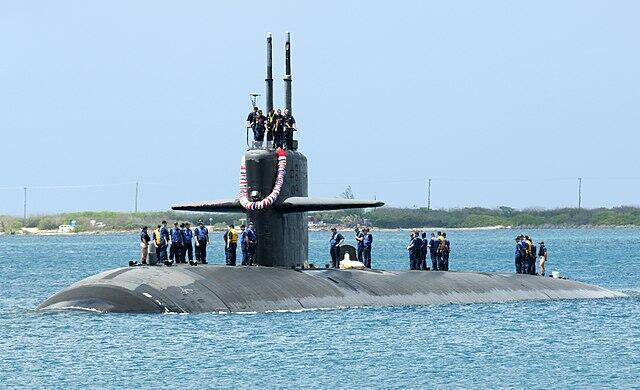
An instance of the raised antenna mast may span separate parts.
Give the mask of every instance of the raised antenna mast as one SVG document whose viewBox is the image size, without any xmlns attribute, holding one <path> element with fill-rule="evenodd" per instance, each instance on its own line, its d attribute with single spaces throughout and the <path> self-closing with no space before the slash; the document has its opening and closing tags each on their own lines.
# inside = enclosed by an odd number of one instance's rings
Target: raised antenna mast
<svg viewBox="0 0 640 390">
<path fill-rule="evenodd" d="M 285 86 L 285 106 L 289 111 L 292 115 L 292 96 L 291 98 L 292 91 L 291 82 L 292 84 L 291 67 L 291 61 L 290 38 L 290 32 L 286 32 L 285 55 L 285 74 L 284 78 Z"/>
<path fill-rule="evenodd" d="M 261 95 L 257 93 L 250 93 L 250 98 L 252 106 L 252 107 L 256 107 L 257 101 L 257 97 L 258 97 Z"/>
<path fill-rule="evenodd" d="M 269 31 L 267 34 L 267 63 L 266 80 L 266 113 L 268 114 L 273 108 L 273 88 L 272 65 L 272 35 Z"/>
</svg>

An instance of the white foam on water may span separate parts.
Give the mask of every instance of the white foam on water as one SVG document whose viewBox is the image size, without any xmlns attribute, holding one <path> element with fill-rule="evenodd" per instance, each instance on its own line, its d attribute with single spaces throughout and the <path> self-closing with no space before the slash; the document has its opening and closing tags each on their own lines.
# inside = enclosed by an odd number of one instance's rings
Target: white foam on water
<svg viewBox="0 0 640 390">
<path fill-rule="evenodd" d="M 60 307 L 60 309 L 68 310 L 68 309 L 84 311 L 96 313 L 105 313 L 105 312 L 94 308 L 90 308 L 75 306 L 63 306 L 65 307 Z"/>
</svg>

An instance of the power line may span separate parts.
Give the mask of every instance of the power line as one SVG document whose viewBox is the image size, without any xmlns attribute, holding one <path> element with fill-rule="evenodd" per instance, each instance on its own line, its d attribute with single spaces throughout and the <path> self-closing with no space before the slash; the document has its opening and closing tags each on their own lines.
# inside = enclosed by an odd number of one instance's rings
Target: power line
<svg viewBox="0 0 640 390">
<path fill-rule="evenodd" d="M 541 177 L 519 178 L 468 178 L 442 177 L 440 178 L 430 178 L 429 180 L 440 182 L 459 182 L 504 183 L 512 183 L 533 182 L 537 183 L 548 182 L 573 182 L 576 177 L 563 177 L 549 178 Z M 424 183 L 424 179 L 419 178 L 417 179 L 378 179 L 362 181 L 358 180 L 351 181 L 346 179 L 339 181 L 325 181 L 311 182 L 312 185 L 327 185 L 334 184 L 338 185 L 353 184 L 376 184 L 399 183 Z M 582 177 L 583 180 L 592 181 L 640 181 L 640 177 Z"/>
<path fill-rule="evenodd" d="M 460 178 L 448 177 L 446 178 L 430 178 L 426 180 L 442 182 L 485 182 L 489 183 L 510 182 L 550 182 L 567 181 L 567 182 L 575 180 L 575 177 L 557 178 L 479 178 Z M 335 184 L 340 185 L 347 184 L 375 184 L 398 183 L 423 183 L 424 179 L 419 178 L 417 179 L 385 179 L 361 181 L 350 181 L 346 179 L 339 181 L 328 181 L 310 182 L 314 185 L 320 185 Z M 636 179 L 640 180 L 640 177 Z"/>
<path fill-rule="evenodd" d="M 127 186 L 132 184 L 132 182 L 124 182 L 122 183 L 96 184 L 91 184 L 69 185 L 49 185 L 33 186 L 29 186 L 30 189 L 44 190 L 57 189 L 79 189 L 102 188 L 123 186 Z"/>
<path fill-rule="evenodd" d="M 26 187 L 30 190 L 42 190 L 75 189 L 107 188 L 109 187 L 128 186 L 134 184 L 142 184 L 150 186 L 171 186 L 171 184 L 164 183 L 158 182 L 122 182 L 118 183 L 96 184 L 63 185 L 27 185 Z M 0 186 L 0 190 L 22 190 L 26 186 Z"/>
<path fill-rule="evenodd" d="M 158 182 L 141 182 L 122 182 L 116 183 L 94 184 L 60 185 L 37 185 L 15 186 L 0 186 L 0 190 L 22 190 L 26 187 L 30 190 L 47 190 L 70 189 L 80 189 L 103 188 L 134 185 L 161 186 L 171 187 L 173 184 Z M 527 178 L 485 178 L 441 177 L 439 178 L 428 178 L 427 181 L 450 182 L 482 182 L 493 183 L 506 182 L 546 182 L 573 181 L 576 177 L 565 177 L 547 178 L 543 177 Z M 345 179 L 338 181 L 323 181 L 311 182 L 312 185 L 321 185 L 334 184 L 338 185 L 347 184 L 376 184 L 399 183 L 424 183 L 425 179 L 419 178 L 403 178 L 399 179 L 390 179 L 356 180 L 352 181 Z M 640 181 L 640 177 L 581 177 L 582 180 L 591 181 Z"/>
</svg>

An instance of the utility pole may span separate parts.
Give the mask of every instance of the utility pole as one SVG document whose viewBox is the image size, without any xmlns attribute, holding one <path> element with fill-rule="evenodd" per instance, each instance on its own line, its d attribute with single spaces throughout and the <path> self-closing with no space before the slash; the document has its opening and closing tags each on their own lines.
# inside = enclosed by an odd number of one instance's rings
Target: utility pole
<svg viewBox="0 0 640 390">
<path fill-rule="evenodd" d="M 432 179 L 430 177 L 428 180 L 428 202 L 427 209 L 430 210 L 431 198 L 431 183 Z"/>
<path fill-rule="evenodd" d="M 578 179 L 579 188 L 578 189 L 578 210 L 582 209 L 581 208 L 581 193 L 582 183 L 582 179 L 580 176 Z"/>
<path fill-rule="evenodd" d="M 137 213 L 138 211 L 138 196 L 139 190 L 138 192 L 139 184 L 140 183 L 136 182 L 135 191 L 135 197 L 134 212 Z"/>
<path fill-rule="evenodd" d="M 27 187 L 24 187 L 24 195 L 23 214 L 23 222 L 26 223 L 27 215 Z"/>
</svg>

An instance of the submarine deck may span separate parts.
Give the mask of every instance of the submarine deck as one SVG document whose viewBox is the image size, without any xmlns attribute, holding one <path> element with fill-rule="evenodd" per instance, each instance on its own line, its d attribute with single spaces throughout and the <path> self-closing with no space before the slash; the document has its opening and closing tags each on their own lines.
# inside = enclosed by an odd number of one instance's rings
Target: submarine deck
<svg viewBox="0 0 640 390">
<path fill-rule="evenodd" d="M 571 280 L 518 274 L 426 271 L 351 270 L 329 269 L 299 270 L 265 267 L 230 267 L 218 265 L 177 265 L 172 267 L 129 267 L 106 271 L 82 280 L 55 294 L 40 305 L 37 310 L 80 309 L 107 312 L 141 313 L 148 312 L 164 313 L 241 312 L 258 312 L 345 307 L 368 307 L 464 303 L 492 303 L 525 300 L 607 298 L 625 297 L 623 293 Z"/>
</svg>

